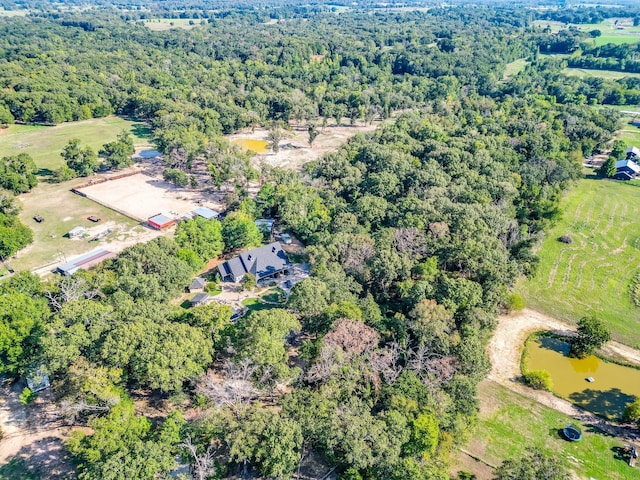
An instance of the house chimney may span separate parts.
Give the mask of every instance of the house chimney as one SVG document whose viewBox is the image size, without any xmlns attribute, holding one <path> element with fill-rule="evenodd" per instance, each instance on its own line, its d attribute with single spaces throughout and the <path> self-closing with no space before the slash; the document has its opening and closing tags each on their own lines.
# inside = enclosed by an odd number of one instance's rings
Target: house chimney
<svg viewBox="0 0 640 480">
<path fill-rule="evenodd" d="M 272 252 L 275 253 L 276 252 L 276 248 L 274 245 L 272 248 Z"/>
<path fill-rule="evenodd" d="M 250 253 L 247 258 L 249 260 L 253 259 L 252 258 L 252 256 Z"/>
</svg>

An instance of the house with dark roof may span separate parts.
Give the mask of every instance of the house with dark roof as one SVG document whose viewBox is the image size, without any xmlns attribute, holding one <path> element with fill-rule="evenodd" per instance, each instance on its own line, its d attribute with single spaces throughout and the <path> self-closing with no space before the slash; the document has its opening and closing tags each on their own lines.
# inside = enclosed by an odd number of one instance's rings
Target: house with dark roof
<svg viewBox="0 0 640 480">
<path fill-rule="evenodd" d="M 287 256 L 279 242 L 274 242 L 243 253 L 219 265 L 218 269 L 223 281 L 239 282 L 247 273 L 251 273 L 259 281 L 283 272 L 289 268 L 291 264 Z"/>
<path fill-rule="evenodd" d="M 202 292 L 204 290 L 206 282 L 204 278 L 200 277 L 195 277 L 189 287 L 187 287 L 187 291 L 190 293 Z"/>
<path fill-rule="evenodd" d="M 628 160 L 632 160 L 639 159 L 640 157 L 640 150 L 638 147 L 632 146 L 633 147 L 628 147 L 626 151 L 626 159 Z"/>
<path fill-rule="evenodd" d="M 621 160 L 616 162 L 616 173 L 614 177 L 619 180 L 630 180 L 634 178 L 640 174 L 640 166 L 634 161 L 630 159 L 625 160 Z"/>
</svg>

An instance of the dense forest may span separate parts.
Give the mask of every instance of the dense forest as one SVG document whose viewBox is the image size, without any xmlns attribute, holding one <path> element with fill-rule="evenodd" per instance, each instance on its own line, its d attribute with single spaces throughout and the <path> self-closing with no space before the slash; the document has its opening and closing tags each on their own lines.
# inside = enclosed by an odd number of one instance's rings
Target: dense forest
<svg viewBox="0 0 640 480">
<path fill-rule="evenodd" d="M 530 11 L 513 8 L 434 8 L 426 11 L 352 11 L 337 15 L 327 8 L 225 9 L 199 16 L 192 29 L 154 32 L 143 25 L 140 11 L 36 12 L 26 17 L 0 18 L 0 121 L 51 124 L 116 114 L 148 121 L 173 177 L 189 174 L 194 159 L 206 161 L 216 185 L 228 181 L 236 185 L 225 220 L 181 222 L 174 235 L 133 246 L 93 270 L 69 277 L 44 279 L 22 272 L 0 283 L 0 373 L 16 379 L 43 365 L 51 378 L 58 405 L 70 420 L 91 427 L 91 433 L 79 430 L 66 443 L 80 480 L 164 478 L 180 462 L 191 464 L 191 479 L 224 478 L 233 475 L 290 478 L 311 454 L 344 479 L 448 479 L 450 453 L 468 439 L 477 418 L 476 386 L 490 368 L 484 350 L 498 314 L 518 301 L 510 291 L 517 277 L 535 272 L 534 244 L 559 214 L 560 194 L 580 175 L 583 156 L 602 150 L 618 126 L 618 114 L 589 105 L 640 100 L 640 84 L 634 80 L 608 81 L 562 77 L 562 61 L 539 58 L 542 47 L 563 38 L 532 27 Z M 304 242 L 312 276 L 294 286 L 285 306 L 255 311 L 233 323 L 231 307 L 215 303 L 184 309 L 176 300 L 208 259 L 262 242 L 253 219 L 269 216 Z M 256 172 L 246 154 L 224 142 L 220 135 L 257 125 L 317 125 L 324 119 L 372 121 L 396 118 L 307 166 L 302 174 L 277 168 Z M 170 399 L 174 411 L 160 419 L 147 419 L 137 411 L 130 396 L 135 391 Z M 0 202 L 0 229 L 15 228 L 15 205 L 8 191 Z M 504 79 L 505 65 L 522 57 L 532 60 L 523 72 Z M 258 195 L 249 196 L 247 185 L 260 179 Z M 17 194 L 34 186 L 12 185 Z M 185 418 L 187 408 L 198 412 Z M 23 243 L 31 241 L 26 228 Z"/>
</svg>

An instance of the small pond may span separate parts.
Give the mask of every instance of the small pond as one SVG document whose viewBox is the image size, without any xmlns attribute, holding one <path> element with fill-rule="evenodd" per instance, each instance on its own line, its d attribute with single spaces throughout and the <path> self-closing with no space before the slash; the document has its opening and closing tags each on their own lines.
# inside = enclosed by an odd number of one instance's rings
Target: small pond
<svg viewBox="0 0 640 480">
<path fill-rule="evenodd" d="M 245 139 L 239 138 L 232 140 L 232 143 L 258 154 L 267 153 L 269 150 L 269 144 L 267 141 L 254 139 Z"/>
<path fill-rule="evenodd" d="M 526 364 L 528 370 L 546 370 L 550 373 L 553 384 L 552 391 L 558 395 L 587 410 L 607 418 L 618 419 L 622 417 L 627 404 L 635 400 L 635 396 L 640 397 L 640 370 L 603 361 L 595 356 L 579 359 L 569 357 L 570 345 L 565 341 L 555 338 L 544 336 L 529 342 Z M 593 377 L 594 381 L 588 382 L 587 377 Z"/>
</svg>

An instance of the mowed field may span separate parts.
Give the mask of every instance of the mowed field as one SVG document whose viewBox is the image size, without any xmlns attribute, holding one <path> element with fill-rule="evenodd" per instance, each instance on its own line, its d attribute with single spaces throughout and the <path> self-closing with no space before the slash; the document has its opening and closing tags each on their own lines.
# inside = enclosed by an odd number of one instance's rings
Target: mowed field
<svg viewBox="0 0 640 480">
<path fill-rule="evenodd" d="M 519 458 L 536 448 L 560 460 L 580 478 L 591 478 L 605 480 L 630 480 L 639 478 L 638 468 L 632 468 L 617 455 L 624 441 L 591 428 L 586 427 L 572 418 L 538 403 L 533 400 L 513 392 L 494 382 L 486 380 L 479 385 L 480 414 L 479 423 L 469 443 L 459 455 L 457 461 L 458 469 L 476 474 L 479 480 L 492 479 L 493 469 L 489 466 L 499 466 L 504 459 Z M 569 442 L 561 437 L 559 430 L 571 423 L 581 427 L 584 438 L 579 442 Z"/>
<path fill-rule="evenodd" d="M 538 253 L 540 262 L 536 277 L 521 281 L 517 287 L 518 292 L 525 297 L 528 306 L 560 319 L 573 323 L 588 314 L 594 314 L 609 325 L 615 339 L 640 349 L 640 309 L 634 306 L 628 296 L 630 279 L 640 270 L 640 218 L 638 214 L 640 202 L 640 187 L 629 183 L 611 180 L 583 179 L 567 193 L 561 204 L 562 218 L 548 233 Z M 570 235 L 574 241 L 571 245 L 557 241 L 561 235 Z"/>
<path fill-rule="evenodd" d="M 640 78 L 640 73 L 633 73 L 616 71 L 592 69 L 570 68 L 564 68 L 561 73 L 570 76 L 576 76 L 582 78 L 598 78 L 614 80 L 620 79 L 626 77 Z"/>
<path fill-rule="evenodd" d="M 153 31 L 164 31 L 172 29 L 179 28 L 189 30 L 200 24 L 203 20 L 199 19 L 166 19 L 153 19 L 145 21 L 144 24 L 146 27 Z M 204 21 L 206 24 L 206 19 Z"/>
<path fill-rule="evenodd" d="M 587 32 L 594 30 L 600 30 L 602 35 L 591 40 L 597 46 L 609 43 L 619 44 L 628 43 L 636 43 L 640 42 L 640 27 L 634 27 L 633 22 L 631 18 L 610 18 L 598 24 L 567 24 L 562 22 L 541 20 L 534 21 L 534 25 L 543 28 L 549 26 L 552 32 L 557 32 L 562 29 L 566 29 L 571 26 Z"/>
<path fill-rule="evenodd" d="M 43 126 L 12 125 L 5 129 L 0 129 L 0 157 L 14 155 L 21 153 L 28 153 L 34 160 L 36 164 L 45 174 L 60 167 L 63 163 L 60 154 L 70 139 L 79 138 L 82 146 L 88 145 L 97 152 L 104 144 L 115 140 L 117 135 L 124 130 L 132 134 L 135 146 L 145 146 L 149 144 L 150 130 L 145 124 L 127 120 L 114 116 L 99 118 L 76 122 L 70 122 L 51 127 Z"/>
</svg>

